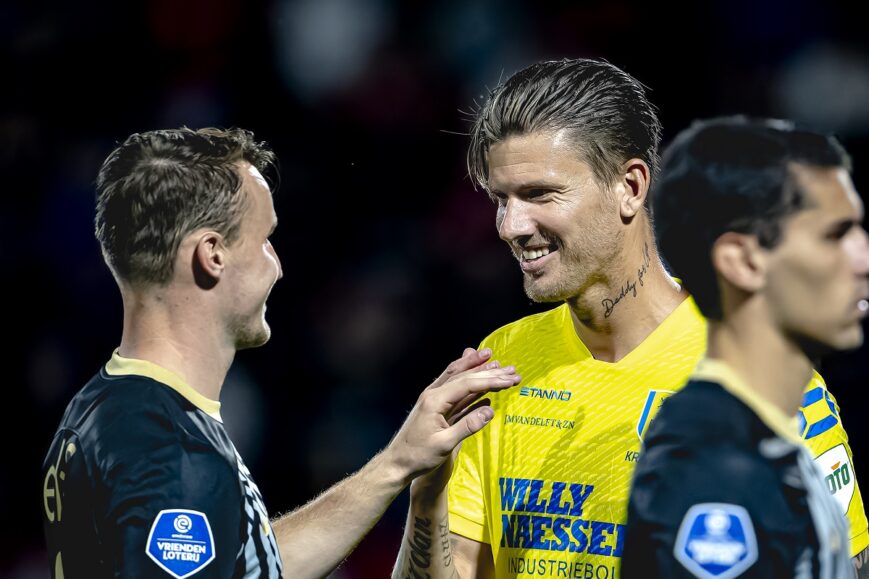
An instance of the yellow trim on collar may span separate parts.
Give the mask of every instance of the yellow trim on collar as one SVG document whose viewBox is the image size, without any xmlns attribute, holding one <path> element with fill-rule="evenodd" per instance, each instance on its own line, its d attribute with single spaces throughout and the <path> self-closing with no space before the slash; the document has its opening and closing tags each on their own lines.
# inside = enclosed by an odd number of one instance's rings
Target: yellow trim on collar
<svg viewBox="0 0 869 579">
<path fill-rule="evenodd" d="M 124 375 L 136 375 L 150 378 L 165 385 L 174 390 L 194 405 L 213 418 L 221 422 L 220 409 L 220 402 L 210 399 L 196 391 L 180 377 L 171 371 L 149 361 L 123 357 L 115 350 L 110 361 L 106 364 L 105 369 L 108 374 L 113 376 Z"/>
<path fill-rule="evenodd" d="M 761 397 L 753 390 L 723 361 L 714 359 L 704 358 L 699 363 L 690 379 L 708 380 L 718 383 L 726 390 L 739 399 L 755 412 L 760 419 L 772 430 L 781 437 L 798 444 L 804 444 L 798 433 L 797 416 L 789 417 L 779 408 Z"/>
</svg>

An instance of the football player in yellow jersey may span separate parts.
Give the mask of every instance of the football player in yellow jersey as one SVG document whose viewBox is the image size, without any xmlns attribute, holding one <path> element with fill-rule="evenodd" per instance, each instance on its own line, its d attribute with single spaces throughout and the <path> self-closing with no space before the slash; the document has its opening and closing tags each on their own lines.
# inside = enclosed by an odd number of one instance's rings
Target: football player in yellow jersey
<svg viewBox="0 0 869 579">
<path fill-rule="evenodd" d="M 537 63 L 515 74 L 495 88 L 475 118 L 468 158 L 470 173 L 496 203 L 496 228 L 519 262 L 527 295 L 535 301 L 562 304 L 544 313 L 527 317 L 497 330 L 483 341 L 503 364 L 515 364 L 524 378 L 520 389 L 488 397 L 496 417 L 487 429 L 465 441 L 455 460 L 416 480 L 411 487 L 411 508 L 394 573 L 395 577 L 567 577 L 609 579 L 618 578 L 630 481 L 646 429 L 664 399 L 684 385 L 705 350 L 706 324 L 687 292 L 668 274 L 659 257 L 647 208 L 647 193 L 658 166 L 659 120 L 639 81 L 607 62 L 579 59 Z M 835 402 L 818 374 L 807 384 L 802 435 L 819 462 L 837 454 L 827 468 L 848 466 L 848 483 L 835 491 L 851 524 L 851 556 L 865 556 L 869 533 L 848 443 Z"/>
</svg>

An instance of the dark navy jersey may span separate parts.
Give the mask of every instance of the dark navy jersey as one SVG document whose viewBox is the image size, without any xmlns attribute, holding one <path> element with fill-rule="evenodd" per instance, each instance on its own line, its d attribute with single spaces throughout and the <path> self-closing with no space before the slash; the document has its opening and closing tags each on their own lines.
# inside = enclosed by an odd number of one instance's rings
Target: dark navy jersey
<svg viewBox="0 0 869 579">
<path fill-rule="evenodd" d="M 771 578 L 852 578 L 854 573 L 849 559 L 847 522 L 790 421 L 781 412 L 752 393 L 722 362 L 704 360 L 685 388 L 667 399 L 648 431 L 633 479 L 622 563 L 622 578 L 728 578 L 732 577 Z"/>
<path fill-rule="evenodd" d="M 204 398 L 171 372 L 149 363 L 116 356 L 70 401 L 43 465 L 43 520 L 53 578 L 186 577 L 202 578 L 281 577 L 281 561 L 260 492 L 225 431 L 219 416 L 219 403 Z"/>
</svg>

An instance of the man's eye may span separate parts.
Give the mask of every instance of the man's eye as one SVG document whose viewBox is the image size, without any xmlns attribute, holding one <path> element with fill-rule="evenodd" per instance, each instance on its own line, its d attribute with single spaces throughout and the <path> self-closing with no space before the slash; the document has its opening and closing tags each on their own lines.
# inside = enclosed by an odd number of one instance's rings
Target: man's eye
<svg viewBox="0 0 869 579">
<path fill-rule="evenodd" d="M 839 241 L 845 237 L 852 228 L 854 224 L 844 224 L 840 226 L 833 229 L 827 233 L 827 239 L 834 241 Z"/>
</svg>

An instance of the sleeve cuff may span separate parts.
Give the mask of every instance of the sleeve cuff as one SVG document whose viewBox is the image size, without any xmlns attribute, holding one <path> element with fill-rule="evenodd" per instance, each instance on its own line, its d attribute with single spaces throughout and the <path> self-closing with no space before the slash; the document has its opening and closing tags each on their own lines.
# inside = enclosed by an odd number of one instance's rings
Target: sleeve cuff
<svg viewBox="0 0 869 579">
<path fill-rule="evenodd" d="M 453 511 L 449 511 L 449 522 L 450 532 L 452 532 L 475 541 L 485 543 L 490 543 L 489 537 L 485 527 L 481 524 L 471 520 Z"/>
<path fill-rule="evenodd" d="M 855 556 L 861 552 L 869 546 L 869 529 L 864 529 L 859 533 L 851 537 L 850 543 L 851 551 L 851 557 Z"/>
</svg>

